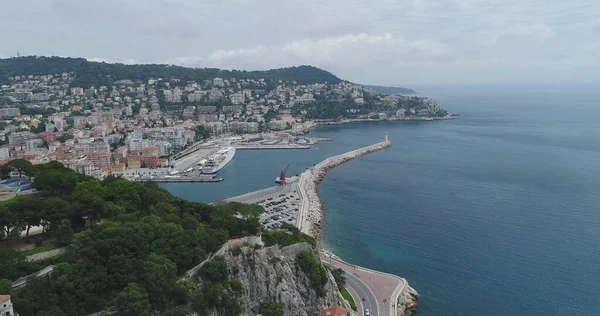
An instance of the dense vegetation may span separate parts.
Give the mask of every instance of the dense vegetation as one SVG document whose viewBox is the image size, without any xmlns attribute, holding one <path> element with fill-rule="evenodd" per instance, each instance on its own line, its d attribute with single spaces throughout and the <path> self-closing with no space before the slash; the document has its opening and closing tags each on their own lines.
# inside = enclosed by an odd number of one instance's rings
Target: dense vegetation
<svg viewBox="0 0 600 316">
<path fill-rule="evenodd" d="M 73 72 L 77 75 L 71 86 L 87 87 L 94 86 L 109 85 L 114 81 L 126 79 L 145 81 L 150 78 L 176 78 L 186 81 L 190 80 L 201 82 L 217 77 L 244 79 L 258 79 L 262 78 L 270 82 L 281 80 L 286 81 L 295 81 L 299 84 L 326 83 L 338 84 L 341 80 L 331 73 L 311 66 L 302 66 L 259 71 L 224 70 L 213 68 L 191 68 L 178 66 L 154 64 L 138 65 L 129 65 L 114 63 L 92 62 L 82 58 L 74 58 L 31 56 L 15 58 L 0 59 L 0 81 L 6 82 L 8 77 L 19 75 L 36 75 L 59 74 L 66 72 Z"/>
<path fill-rule="evenodd" d="M 206 315 L 211 310 L 216 310 L 218 315 L 231 316 L 236 316 L 241 314 L 243 310 L 237 298 L 242 292 L 242 285 L 240 281 L 236 279 L 230 279 L 227 268 L 227 264 L 223 257 L 217 256 L 203 265 L 199 272 L 202 282 L 201 286 L 192 291 L 193 302 L 192 304 L 194 311 L 201 315 Z"/>
<path fill-rule="evenodd" d="M 314 247 L 316 247 L 316 243 L 315 239 L 305 234 L 301 233 L 298 228 L 288 223 L 282 223 L 281 230 L 274 231 L 268 230 L 263 232 L 262 239 L 266 247 L 275 245 L 286 246 L 302 242 L 306 242 L 310 243 Z"/>
<path fill-rule="evenodd" d="M 296 264 L 309 278 L 311 286 L 316 290 L 317 296 L 321 297 L 325 295 L 325 288 L 324 288 L 328 281 L 327 274 L 327 270 L 322 266 L 321 262 L 317 256 L 312 252 L 308 251 L 304 251 L 299 253 L 296 257 Z"/>
<path fill-rule="evenodd" d="M 207 253 L 215 251 L 229 238 L 259 233 L 261 225 L 258 220 L 262 208 L 256 205 L 233 203 L 214 206 L 186 201 L 173 196 L 153 183 L 140 184 L 114 177 L 100 181 L 78 174 L 56 162 L 34 166 L 18 161 L 7 166 L 35 178 L 34 186 L 42 192 L 31 198 L 21 199 L 0 209 L 1 227 L 7 227 L 4 237 L 8 239 L 23 227 L 43 224 L 48 235 L 57 238 L 57 242 L 67 244 L 72 241 L 62 263 L 56 264 L 53 274 L 42 278 L 30 278 L 27 286 L 12 292 L 15 308 L 22 315 L 83 315 L 98 311 L 108 306 L 117 306 L 123 315 L 143 314 L 149 309 L 164 312 L 185 309 L 194 296 L 177 282 L 177 276 L 206 258 Z M 202 293 L 212 301 L 213 297 L 223 295 L 220 285 L 205 289 Z M 231 294 L 239 287 L 228 281 L 226 291 Z M 3 255 L 2 267 L 11 267 L 11 262 L 22 260 L 16 257 L 5 263 Z M 211 277 L 219 277 L 218 282 L 223 282 L 221 275 L 210 273 Z M 17 276 L 17 272 L 8 277 Z"/>
</svg>

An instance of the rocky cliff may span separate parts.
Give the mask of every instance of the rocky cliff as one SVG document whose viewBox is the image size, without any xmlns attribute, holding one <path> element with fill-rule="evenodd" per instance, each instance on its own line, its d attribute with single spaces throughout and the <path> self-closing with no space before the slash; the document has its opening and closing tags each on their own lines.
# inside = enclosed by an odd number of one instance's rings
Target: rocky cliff
<svg viewBox="0 0 600 316">
<path fill-rule="evenodd" d="M 417 307 L 417 303 L 419 296 L 416 290 L 411 287 L 407 285 L 402 293 L 398 296 L 397 305 L 397 316 L 409 316 L 413 314 Z"/>
<path fill-rule="evenodd" d="M 242 295 L 238 298 L 244 310 L 243 315 L 259 315 L 261 302 L 265 300 L 278 301 L 285 303 L 285 316 L 306 316 L 318 315 L 321 309 L 333 306 L 341 306 L 348 310 L 351 310 L 347 302 L 341 296 L 331 272 L 327 273 L 328 281 L 324 289 L 325 296 L 318 297 L 316 291 L 312 288 L 309 278 L 295 263 L 296 255 L 303 251 L 314 251 L 309 243 L 300 243 L 281 248 L 277 246 L 257 249 L 253 244 L 245 243 L 220 252 L 227 263 L 228 269 L 231 277 L 240 280 L 242 285 Z"/>
</svg>

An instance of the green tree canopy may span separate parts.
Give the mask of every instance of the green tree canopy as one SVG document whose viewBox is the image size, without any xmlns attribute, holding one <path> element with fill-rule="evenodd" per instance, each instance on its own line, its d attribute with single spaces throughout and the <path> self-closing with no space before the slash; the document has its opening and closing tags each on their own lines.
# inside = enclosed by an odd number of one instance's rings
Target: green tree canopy
<svg viewBox="0 0 600 316">
<path fill-rule="evenodd" d="M 151 307 L 149 299 L 148 294 L 144 288 L 135 283 L 129 283 L 125 289 L 118 295 L 115 301 L 116 305 L 119 315 L 128 316 L 149 315 L 151 311 Z"/>
</svg>

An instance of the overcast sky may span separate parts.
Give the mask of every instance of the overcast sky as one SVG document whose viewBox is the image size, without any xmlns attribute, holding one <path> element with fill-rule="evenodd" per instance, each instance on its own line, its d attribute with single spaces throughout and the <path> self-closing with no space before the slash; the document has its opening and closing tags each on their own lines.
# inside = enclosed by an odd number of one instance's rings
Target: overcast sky
<svg viewBox="0 0 600 316">
<path fill-rule="evenodd" d="M 368 0 L 217 0 L 4 0 L 0 6 L 1 57 L 15 56 L 17 48 L 23 55 L 51 55 L 81 57 L 100 61 L 130 63 L 166 63 L 187 66 L 253 70 L 307 64 L 329 70 L 343 79 L 361 83 L 393 85 L 457 83 L 555 83 L 600 82 L 600 0 Z"/>
</svg>

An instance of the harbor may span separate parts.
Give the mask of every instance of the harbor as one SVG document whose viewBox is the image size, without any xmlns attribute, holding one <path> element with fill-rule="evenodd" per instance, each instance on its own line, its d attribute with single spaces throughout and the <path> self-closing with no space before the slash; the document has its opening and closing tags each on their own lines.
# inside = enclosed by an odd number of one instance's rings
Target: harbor
<svg viewBox="0 0 600 316">
<path fill-rule="evenodd" d="M 266 229 L 279 229 L 284 222 L 292 224 L 308 235 L 318 238 L 323 224 L 323 209 L 317 189 L 327 170 L 349 160 L 366 155 L 370 153 L 388 148 L 391 144 L 386 135 L 385 140 L 381 142 L 326 159 L 310 168 L 298 176 L 285 177 L 289 166 L 285 168 L 275 180 L 279 185 L 214 202 L 213 204 L 236 202 L 261 205 L 264 209 L 259 220 Z M 373 314 L 402 315 L 414 312 L 419 294 L 410 286 L 406 280 L 395 275 L 385 273 L 368 269 L 347 263 L 329 251 L 320 248 L 320 256 L 324 263 L 334 268 L 341 268 L 345 273 L 347 282 L 346 287 L 356 303 L 358 315 L 362 315 L 369 309 Z"/>
</svg>

